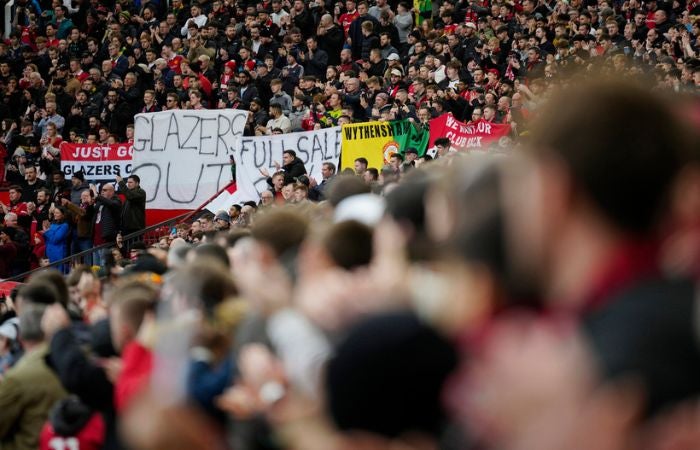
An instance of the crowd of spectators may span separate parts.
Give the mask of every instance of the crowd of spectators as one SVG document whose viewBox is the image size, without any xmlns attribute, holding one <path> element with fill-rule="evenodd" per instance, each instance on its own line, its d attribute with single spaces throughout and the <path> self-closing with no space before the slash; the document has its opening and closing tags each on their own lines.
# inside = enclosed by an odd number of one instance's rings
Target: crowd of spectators
<svg viewBox="0 0 700 450">
<path fill-rule="evenodd" d="M 528 140 L 508 158 L 442 150 L 434 160 L 399 161 L 382 170 L 378 182 L 366 181 L 366 160 L 355 160 L 357 173 L 339 173 L 327 163 L 320 183 L 305 184 L 304 168 L 290 151 L 261 199 L 179 225 L 154 245 L 132 244 L 125 258 L 119 251 L 98 268 L 76 266 L 68 276 L 50 268 L 36 272 L 0 304 L 0 443 L 3 449 L 109 448 L 160 449 L 505 449 L 695 449 L 699 447 L 700 348 L 696 280 L 700 271 L 699 221 L 700 163 L 697 129 L 673 111 L 689 99 L 619 80 L 580 83 L 554 93 L 530 124 Z"/>
<path fill-rule="evenodd" d="M 0 44 L 2 142 L 11 194 L 0 233 L 0 270 L 9 275 L 112 240 L 117 247 L 82 266 L 39 271 L 0 304 L 0 448 L 271 449 L 613 449 L 699 449 L 700 348 L 696 282 L 700 269 L 698 126 L 700 6 L 697 2 L 532 1 L 487 3 L 456 1 L 374 2 L 273 1 L 249 3 L 213 0 L 186 5 L 180 0 L 106 3 L 15 1 L 10 42 Z M 409 118 L 420 127 L 447 111 L 463 122 L 483 120 L 512 124 L 517 148 L 509 157 L 484 158 L 459 151 L 445 138 L 436 141 L 436 158 L 419 157 L 416 150 L 394 155 L 387 167 L 371 167 L 360 157 L 351 169 L 324 163 L 321 180 L 312 179 L 294 152 L 289 150 L 258 201 L 234 206 L 177 226 L 153 246 L 120 244 L 119 233 L 142 230 L 145 195 L 136 176 L 117 180 L 126 203 L 117 202 L 111 182 L 98 189 L 75 174 L 69 183 L 58 165 L 60 142 L 130 142 L 134 113 L 172 109 L 235 108 L 250 110 L 245 134 L 256 135 L 315 129 L 359 121 Z"/>
<path fill-rule="evenodd" d="M 136 175 L 129 176 L 126 180 L 117 175 L 117 184 L 124 203 L 116 192 L 114 183 L 103 183 L 99 190 L 96 185 L 87 183 L 82 172 L 73 173 L 70 181 L 65 180 L 64 173 L 57 169 L 47 183 L 37 177 L 37 168 L 26 163 L 24 157 L 19 160 L 26 177 L 23 183 L 9 186 L 9 204 L 0 203 L 0 210 L 4 217 L 4 225 L 0 231 L 0 278 L 10 278 L 38 268 L 47 266 L 74 254 L 85 254 L 80 262 L 89 265 L 102 266 L 104 252 L 99 251 L 83 253 L 90 249 L 112 243 L 116 244 L 123 243 L 123 236 L 142 231 L 145 227 L 146 193 L 140 186 L 140 178 Z M 69 269 L 67 264 L 63 270 Z"/>
<path fill-rule="evenodd" d="M 408 118 L 423 125 L 431 118 L 449 111 L 462 121 L 483 120 L 513 124 L 516 135 L 526 131 L 526 123 L 542 96 L 573 72 L 610 73 L 620 77 L 647 74 L 656 86 L 679 91 L 697 92 L 700 81 L 698 57 L 700 30 L 700 8 L 695 1 L 658 2 L 552 1 L 485 2 L 448 0 L 397 2 L 273 0 L 257 2 L 210 0 L 185 4 L 181 1 L 63 1 L 17 0 L 12 8 L 12 28 L 7 41 L 0 42 L 0 116 L 8 180 L 14 183 L 25 176 L 15 160 L 23 154 L 48 178 L 55 169 L 60 141 L 112 143 L 133 140 L 133 114 L 171 109 L 236 108 L 251 110 L 246 134 L 298 131 L 372 119 L 385 120 Z"/>
<path fill-rule="evenodd" d="M 695 1 L 663 2 L 525 1 L 517 2 L 416 1 L 412 4 L 387 0 L 334 2 L 274 0 L 248 3 L 240 1 L 162 2 L 15 1 L 8 40 L 0 43 L 0 160 L 3 185 L 11 187 L 11 205 L 3 207 L 3 214 L 16 214 L 27 236 L 12 236 L 13 216 L 9 217 L 7 238 L 19 243 L 20 264 L 0 269 L 0 277 L 18 273 L 47 256 L 50 261 L 115 239 L 118 231 L 133 232 L 143 228 L 142 206 L 117 208 L 117 196 L 107 197 L 88 185 L 78 172 L 69 183 L 61 172 L 59 147 L 62 142 L 107 144 L 133 141 L 133 117 L 135 113 L 175 109 L 234 108 L 250 110 L 245 134 L 256 135 L 309 130 L 361 121 L 409 118 L 418 127 L 427 127 L 430 119 L 447 112 L 468 123 L 481 120 L 511 124 L 513 137 L 528 135 L 528 122 L 551 89 L 569 82 L 572 76 L 607 74 L 617 77 L 648 76 L 653 88 L 696 94 L 700 88 L 700 8 Z M 96 230 L 95 221 L 106 204 L 117 220 Z M 311 200 L 320 200 L 319 188 L 306 179 L 305 187 Z M 367 181 L 377 181 L 383 168 L 370 168 Z M 284 187 L 271 178 L 274 196 L 281 197 Z M 292 181 L 286 171 L 284 186 Z M 405 154 L 411 165 L 415 155 Z"/>
</svg>

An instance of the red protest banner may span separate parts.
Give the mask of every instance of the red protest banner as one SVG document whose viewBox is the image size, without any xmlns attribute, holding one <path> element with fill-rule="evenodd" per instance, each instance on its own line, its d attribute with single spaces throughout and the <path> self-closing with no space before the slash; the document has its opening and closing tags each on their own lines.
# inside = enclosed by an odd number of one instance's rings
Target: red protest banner
<svg viewBox="0 0 700 450">
<path fill-rule="evenodd" d="M 458 121 L 451 113 L 447 113 L 430 121 L 430 138 L 428 148 L 433 148 L 435 140 L 442 137 L 448 138 L 451 142 L 453 147 L 459 149 L 486 148 L 491 143 L 509 134 L 512 127 L 508 124 L 496 124 L 481 120 L 469 124 Z"/>
<path fill-rule="evenodd" d="M 123 143 L 107 145 L 95 144 L 76 144 L 64 142 L 60 145 L 61 159 L 61 168 L 68 177 L 79 170 L 83 172 L 87 180 L 96 181 L 112 181 L 117 174 L 125 177 L 130 174 L 132 165 L 133 145 L 128 143 Z"/>
</svg>

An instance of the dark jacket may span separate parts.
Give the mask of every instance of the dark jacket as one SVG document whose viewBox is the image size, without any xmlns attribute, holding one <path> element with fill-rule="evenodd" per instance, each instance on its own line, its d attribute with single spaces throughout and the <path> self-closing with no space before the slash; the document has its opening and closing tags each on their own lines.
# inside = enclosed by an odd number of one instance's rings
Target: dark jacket
<svg viewBox="0 0 700 450">
<path fill-rule="evenodd" d="M 313 58 L 311 59 L 308 58 L 308 53 L 306 54 L 306 58 L 303 62 L 305 75 L 311 75 L 315 76 L 320 79 L 325 80 L 329 57 L 326 51 L 319 48 L 313 53 Z"/>
<path fill-rule="evenodd" d="M 101 226 L 101 235 L 100 237 L 109 242 L 114 241 L 121 225 L 121 200 L 115 195 L 112 199 L 108 199 L 100 195 L 96 198 L 95 205 L 95 213 L 93 217 L 93 229 L 94 229 L 98 219 Z"/>
<path fill-rule="evenodd" d="M 109 380 L 104 369 L 92 361 L 83 350 L 71 329 L 64 329 L 57 332 L 51 340 L 49 362 L 67 391 L 78 396 L 83 403 L 91 408 L 102 412 L 106 426 L 105 449 L 114 449 L 119 447 L 115 424 L 114 401 L 114 386 Z"/>
<path fill-rule="evenodd" d="M 335 25 L 327 30 L 324 35 L 319 35 L 318 47 L 326 52 L 328 56 L 328 65 L 338 65 L 340 62 L 340 54 L 345 40 L 343 31 L 339 26 Z"/>
<path fill-rule="evenodd" d="M 364 38 L 361 27 L 363 22 L 369 21 L 373 22 L 375 30 L 379 26 L 379 22 L 371 15 L 367 14 L 367 15 L 359 17 L 352 22 L 348 33 L 351 40 L 351 48 L 353 60 L 357 60 L 361 58 L 362 48 Z"/>
<path fill-rule="evenodd" d="M 120 192 L 125 196 L 126 200 L 122 209 L 121 222 L 121 229 L 127 233 L 141 230 L 145 228 L 145 214 L 146 194 L 144 190 L 139 187 L 132 189 L 128 189 L 125 181 L 123 180 L 118 183 Z"/>
<path fill-rule="evenodd" d="M 378 37 L 375 33 L 371 35 L 366 37 L 363 36 L 361 47 L 361 58 L 366 61 L 369 60 L 370 52 L 372 49 L 380 47 L 380 42 Z"/>
<path fill-rule="evenodd" d="M 302 160 L 297 157 L 291 162 L 292 163 L 282 166 L 282 170 L 284 171 L 285 181 L 284 180 L 285 185 L 291 183 L 295 182 L 297 178 L 303 175 L 307 175 L 307 171 Z"/>
<path fill-rule="evenodd" d="M 29 185 L 26 181 L 21 185 L 23 190 L 22 191 L 22 195 L 20 201 L 23 202 L 36 202 L 36 194 L 39 189 L 46 187 L 46 183 L 42 179 L 37 179 L 33 185 Z"/>
<path fill-rule="evenodd" d="M 308 196 L 310 200 L 317 201 L 321 201 L 326 199 L 326 191 L 332 179 L 332 178 L 322 180 L 320 183 L 313 187 L 309 190 L 309 194 Z"/>
<path fill-rule="evenodd" d="M 602 375 L 608 380 L 631 378 L 642 383 L 645 390 L 646 412 L 650 414 L 688 399 L 697 397 L 700 392 L 700 350 L 697 339 L 697 286 L 690 280 L 668 280 L 657 278 L 638 282 L 604 300 L 603 305 L 589 313 L 584 319 L 584 331 L 596 358 Z"/>
</svg>

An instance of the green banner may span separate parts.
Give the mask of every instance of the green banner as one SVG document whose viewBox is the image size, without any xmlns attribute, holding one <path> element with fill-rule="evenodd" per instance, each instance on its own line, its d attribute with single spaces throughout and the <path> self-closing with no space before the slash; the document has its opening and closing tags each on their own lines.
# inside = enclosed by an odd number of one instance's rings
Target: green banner
<svg viewBox="0 0 700 450">
<path fill-rule="evenodd" d="M 417 150 L 419 156 L 422 157 L 427 149 L 430 135 L 428 125 L 420 127 L 420 131 L 409 119 L 390 121 L 393 132 L 394 141 L 399 144 L 399 153 L 403 154 L 407 148 L 413 148 Z"/>
</svg>

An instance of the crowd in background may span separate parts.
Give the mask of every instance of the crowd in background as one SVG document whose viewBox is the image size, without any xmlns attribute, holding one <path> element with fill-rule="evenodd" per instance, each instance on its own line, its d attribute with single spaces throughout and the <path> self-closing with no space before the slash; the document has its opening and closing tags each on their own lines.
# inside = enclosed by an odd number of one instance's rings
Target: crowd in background
<svg viewBox="0 0 700 450">
<path fill-rule="evenodd" d="M 252 202 L 181 224 L 153 245 L 132 244 L 126 256 L 117 252 L 99 268 L 76 266 L 67 276 L 54 269 L 39 271 L 2 301 L 0 325 L 0 440 L 4 449 L 107 448 L 164 449 L 514 449 L 694 449 L 699 447 L 700 333 L 696 282 L 700 267 L 698 134 L 688 117 L 673 111 L 693 104 L 686 97 L 652 91 L 629 80 L 581 82 L 553 94 L 532 121 L 527 141 L 511 156 L 487 156 L 447 150 L 416 166 L 395 160 L 375 184 L 354 173 L 336 174 L 333 164 L 324 166 L 324 182 L 308 188 L 302 173 L 286 184 L 286 169 L 274 174 L 259 204 Z M 285 152 L 285 166 L 298 166 L 294 153 Z M 320 202 L 308 200 L 322 185 Z"/>
<path fill-rule="evenodd" d="M 0 448 L 271 449 L 611 449 L 688 450 L 700 447 L 700 332 L 696 281 L 700 272 L 700 168 L 697 95 L 700 84 L 698 2 L 531 1 L 492 3 L 417 0 L 412 4 L 389 2 L 201 2 L 43 3 L 16 1 L 10 44 L 0 44 L 0 77 L 7 180 L 13 184 L 0 235 L 1 268 L 7 273 L 68 254 L 68 243 L 81 249 L 114 239 L 116 245 L 82 266 L 39 271 L 0 302 Z M 508 157 L 475 155 L 438 138 L 434 159 L 414 150 L 394 155 L 385 167 L 370 167 L 359 157 L 350 168 L 324 163 L 320 180 L 312 179 L 296 154 L 289 150 L 259 199 L 177 225 L 154 244 L 120 245 L 118 235 L 143 228 L 144 194 L 137 177 L 117 180 L 128 201 L 117 206 L 112 183 L 98 189 L 76 174 L 69 183 L 58 167 L 59 142 L 127 142 L 133 138 L 132 114 L 174 108 L 248 108 L 247 135 L 283 133 L 373 119 L 411 118 L 418 127 L 446 111 L 465 122 L 483 120 L 512 125 L 516 145 Z"/>
<path fill-rule="evenodd" d="M 3 214 L 15 214 L 27 236 L 6 236 L 17 244 L 20 264 L 0 269 L 0 276 L 15 275 L 47 258 L 49 262 L 115 239 L 120 231 L 131 232 L 144 228 L 142 205 L 120 210 L 114 200 L 90 187 L 81 173 L 73 174 L 70 183 L 61 172 L 59 148 L 62 142 L 110 144 L 133 141 L 133 116 L 137 113 L 172 109 L 235 108 L 250 110 L 245 135 L 258 135 L 318 129 L 360 121 L 409 119 L 418 127 L 428 127 L 429 120 L 446 112 L 465 122 L 485 121 L 510 124 L 513 138 L 528 135 L 528 122 L 552 89 L 578 77 L 605 74 L 621 78 L 647 76 L 652 88 L 697 95 L 700 84 L 700 64 L 697 53 L 700 36 L 700 7 L 696 1 L 656 2 L 531 1 L 512 2 L 417 1 L 413 3 L 379 0 L 371 4 L 361 1 L 206 1 L 183 4 L 181 0 L 103 2 L 18 0 L 13 6 L 8 40 L 0 43 L 0 161 L 0 177 L 11 193 L 11 204 L 3 207 Z M 318 189 L 306 180 L 310 200 L 321 200 Z M 383 168 L 370 166 L 369 182 L 377 181 Z M 101 224 L 99 209 L 118 219 Z M 282 186 L 273 185 L 273 195 L 282 196 Z M 415 154 L 400 155 L 414 165 Z M 8 229 L 17 229 L 11 215 Z M 41 247 L 58 250 L 41 253 Z M 284 184 L 291 183 L 288 171 Z"/>
<path fill-rule="evenodd" d="M 655 87 L 697 93 L 700 78 L 698 52 L 700 6 L 694 1 L 657 2 L 555 1 L 481 2 L 416 0 L 412 3 L 381 0 L 375 2 L 279 0 L 256 2 L 209 0 L 184 5 L 182 0 L 101 2 L 17 0 L 12 8 L 12 27 L 9 40 L 0 43 L 0 115 L 8 181 L 15 182 L 25 175 L 16 160 L 24 155 L 47 179 L 56 168 L 57 148 L 61 141 L 100 143 L 130 142 L 133 138 L 133 114 L 171 109 L 238 108 L 252 111 L 245 131 L 249 135 L 308 130 L 358 121 L 409 118 L 419 125 L 447 111 L 462 121 L 484 120 L 514 125 L 515 134 L 526 132 L 528 119 L 549 90 L 575 72 L 614 74 L 623 77 L 646 74 Z"/>
<path fill-rule="evenodd" d="M 54 171 L 51 179 L 46 182 L 37 177 L 38 169 L 28 164 L 24 168 L 25 178 L 24 183 L 9 185 L 9 204 L 0 203 L 4 219 L 4 226 L 0 231 L 0 278 L 10 278 L 60 261 L 74 254 L 78 254 L 106 244 L 115 244 L 118 250 L 125 252 L 123 237 L 141 231 L 145 228 L 146 194 L 140 187 L 140 179 L 136 174 L 124 179 L 118 175 L 116 184 L 103 183 L 99 189 L 96 185 L 87 183 L 82 172 L 74 173 L 69 182 L 61 170 Z M 104 251 L 86 253 L 80 262 L 90 266 L 102 266 Z M 65 265 L 62 270 L 68 270 L 69 266 Z M 117 195 L 116 186 L 121 196 Z"/>
</svg>

